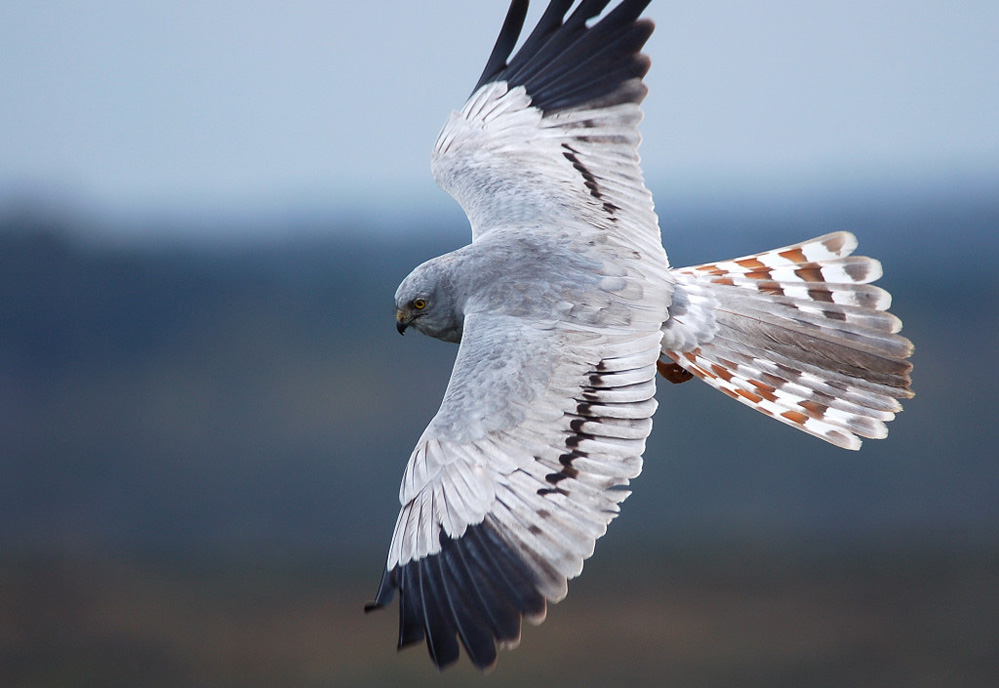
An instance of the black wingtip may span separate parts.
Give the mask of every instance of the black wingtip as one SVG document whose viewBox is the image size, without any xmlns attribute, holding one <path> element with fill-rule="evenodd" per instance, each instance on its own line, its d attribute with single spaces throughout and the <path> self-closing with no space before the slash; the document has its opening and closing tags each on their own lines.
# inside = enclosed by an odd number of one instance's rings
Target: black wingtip
<svg viewBox="0 0 999 688">
<path fill-rule="evenodd" d="M 477 91 L 480 86 L 493 80 L 493 77 L 504 69 L 523 28 L 529 6 L 529 0 L 512 0 L 499 35 L 482 73 L 473 91 Z"/>
<path fill-rule="evenodd" d="M 382 608 L 390 604 L 394 596 L 397 585 L 394 579 L 394 571 L 385 570 L 380 581 L 379 586 L 374 599 L 365 603 L 363 608 L 365 613 L 369 613 Z"/>
<path fill-rule="evenodd" d="M 628 102 L 640 102 L 645 92 L 635 87 L 633 82 L 640 81 L 649 70 L 650 60 L 640 52 L 655 28 L 653 22 L 639 18 L 651 0 L 624 0 L 592 25 L 587 24 L 603 12 L 610 0 L 583 0 L 567 18 L 574 0 L 552 0 L 538 24 L 514 56 L 510 55 L 523 27 L 527 5 L 527 1 L 513 0 L 495 47 L 473 92 L 493 81 L 505 81 L 511 89 L 523 85 L 534 104 L 545 113 L 585 106 L 605 106 Z"/>
<path fill-rule="evenodd" d="M 497 641 L 502 646 L 520 638 L 521 617 L 536 618 L 546 609 L 546 601 L 537 588 L 537 580 L 531 568 L 504 537 L 488 521 L 468 528 L 461 537 L 453 539 L 441 532 L 441 551 L 396 567 L 384 574 L 375 600 L 365 605 L 366 611 L 381 608 L 391 602 L 395 589 L 400 591 L 400 610 L 399 649 L 425 639 L 430 657 L 437 668 L 443 670 L 458 659 L 459 640 L 473 665 L 484 671 L 492 667 L 497 661 Z"/>
</svg>

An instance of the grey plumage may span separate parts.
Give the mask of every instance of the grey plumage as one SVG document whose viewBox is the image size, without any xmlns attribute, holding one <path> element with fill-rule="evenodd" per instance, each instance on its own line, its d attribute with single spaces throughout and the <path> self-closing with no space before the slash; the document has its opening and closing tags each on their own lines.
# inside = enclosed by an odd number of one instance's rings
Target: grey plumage
<svg viewBox="0 0 999 688">
<path fill-rule="evenodd" d="M 397 326 L 459 344 L 455 367 L 441 406 L 419 440 L 402 477 L 400 511 L 381 583 L 371 609 L 384 606 L 400 591 L 400 647 L 425 639 L 434 663 L 441 668 L 458 659 L 460 641 L 476 667 L 493 665 L 497 648 L 519 643 L 521 618 L 540 623 L 550 601 L 559 601 L 630 492 L 625 488 L 641 471 L 646 439 L 651 432 L 657 367 L 673 382 L 694 376 L 771 417 L 843 447 L 858 449 L 861 437 L 882 437 L 909 390 L 911 343 L 900 335 L 887 292 L 869 284 L 882 274 L 877 260 L 851 256 L 857 240 L 843 232 L 744 258 L 688 268 L 669 268 L 650 194 L 643 182 L 637 153 L 647 59 L 640 51 L 653 26 L 639 17 L 649 0 L 625 0 L 596 22 L 609 0 L 583 0 L 571 14 L 572 1 L 554 0 L 516 56 L 509 57 L 523 23 L 527 1 L 515 0 L 482 78 L 461 111 L 452 113 L 438 139 L 431 162 L 436 180 L 460 203 L 470 219 L 472 244 L 415 268 L 396 292 Z"/>
</svg>

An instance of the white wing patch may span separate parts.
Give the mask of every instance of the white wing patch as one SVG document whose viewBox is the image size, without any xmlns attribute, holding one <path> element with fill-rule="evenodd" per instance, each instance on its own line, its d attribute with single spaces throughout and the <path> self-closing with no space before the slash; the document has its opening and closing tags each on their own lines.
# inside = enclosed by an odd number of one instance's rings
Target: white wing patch
<svg viewBox="0 0 999 688">
<path fill-rule="evenodd" d="M 559 533 L 569 540 L 575 527 L 587 532 L 585 548 L 541 548 L 537 533 L 530 538 L 535 554 L 561 573 L 557 591 L 549 589 L 548 599 L 559 599 L 564 592 L 564 579 L 576 575 L 598 535 L 617 511 L 616 505 L 626 494 L 615 489 L 640 473 L 642 452 L 656 405 L 654 379 L 660 333 L 653 331 L 639 336 L 584 333 L 563 329 L 551 332 L 551 351 L 534 350 L 533 356 L 550 358 L 552 373 L 541 395 L 514 401 L 523 414 L 519 423 L 468 442 L 454 442 L 439 436 L 432 422 L 408 463 L 399 494 L 402 506 L 388 560 L 388 569 L 440 552 L 440 534 L 453 538 L 462 536 L 467 526 L 481 523 L 488 512 L 495 521 L 516 528 L 509 532 L 520 533 L 523 522 L 551 531 L 544 519 L 554 516 L 577 524 Z M 480 336 L 473 329 L 463 346 L 474 351 Z M 474 364 L 474 354 L 467 354 L 456 361 L 456 366 Z M 454 413 L 446 398 L 439 414 Z M 574 354 L 570 357 L 555 355 L 569 347 Z M 460 412 L 473 417 L 478 413 L 468 408 Z M 516 331 L 508 335 L 512 341 L 520 338 Z"/>
<path fill-rule="evenodd" d="M 529 221 L 563 226 L 567 219 L 593 232 L 609 228 L 651 256 L 665 256 L 650 192 L 644 187 L 637 149 L 641 139 L 637 127 L 643 116 L 637 103 L 627 102 L 609 107 L 562 110 L 547 115 L 531 105 L 531 100 L 523 86 L 508 90 L 506 82 L 494 82 L 481 87 L 459 112 L 452 113 L 439 138 L 431 162 L 437 183 L 459 202 L 469 217 L 474 240 L 494 229 Z M 644 93 L 644 86 L 636 79 L 633 88 Z"/>
</svg>

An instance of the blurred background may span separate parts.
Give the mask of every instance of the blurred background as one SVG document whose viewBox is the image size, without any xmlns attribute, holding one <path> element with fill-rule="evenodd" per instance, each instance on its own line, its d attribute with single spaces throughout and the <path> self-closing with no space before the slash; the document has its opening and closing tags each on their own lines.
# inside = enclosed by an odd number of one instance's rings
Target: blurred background
<svg viewBox="0 0 999 688">
<path fill-rule="evenodd" d="M 0 683 L 6 686 L 229 686 L 460 685 L 474 679 L 468 660 L 439 676 L 420 647 L 395 654 L 395 609 L 364 617 L 360 606 L 375 593 L 395 518 L 402 467 L 445 388 L 455 347 L 394 332 L 392 294 L 413 265 L 468 242 L 465 216 L 430 178 L 428 156 L 439 127 L 476 81 L 506 11 L 505 2 L 112 3 L 11 1 L 0 6 L 0 629 Z M 881 258 L 896 312 L 916 346 L 913 399 L 891 427 L 891 437 L 850 454 L 778 425 L 697 384 L 661 385 L 656 425 L 634 493 L 567 596 L 486 679 L 494 686 L 546 680 L 581 685 L 993 686 L 999 681 L 999 478 L 996 386 L 999 374 L 999 7 L 993 2 L 764 2 L 654 3 L 643 156 L 671 260 L 678 265 L 743 255 L 843 228 L 858 234 L 862 252 Z"/>
</svg>

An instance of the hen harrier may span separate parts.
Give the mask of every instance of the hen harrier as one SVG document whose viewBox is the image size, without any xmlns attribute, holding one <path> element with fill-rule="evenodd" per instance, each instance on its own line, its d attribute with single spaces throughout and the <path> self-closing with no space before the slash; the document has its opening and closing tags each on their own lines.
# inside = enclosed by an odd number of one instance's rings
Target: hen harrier
<svg viewBox="0 0 999 688">
<path fill-rule="evenodd" d="M 461 111 L 452 113 L 436 143 L 431 165 L 436 179 L 462 206 L 471 222 L 472 244 L 418 266 L 396 291 L 397 326 L 460 344 L 452 375 L 439 411 L 423 433 L 406 467 L 400 492 L 401 508 L 377 597 L 366 609 L 384 607 L 400 592 L 400 647 L 425 639 L 432 659 L 441 668 L 457 660 L 460 642 L 477 668 L 492 666 L 498 648 L 519 643 L 522 617 L 539 624 L 549 602 L 559 601 L 630 492 L 623 488 L 639 473 L 654 411 L 656 369 L 675 383 L 693 376 L 769 416 L 846 449 L 859 449 L 862 437 L 883 438 L 902 398 L 910 398 L 911 343 L 898 334 L 902 323 L 888 312 L 890 294 L 869 284 L 882 274 L 877 260 L 851 255 L 857 244 L 852 234 L 840 232 L 748 257 L 685 268 L 670 268 L 637 152 L 648 59 L 640 51 L 654 29 L 650 20 L 638 18 L 650 0 L 625 0 L 595 23 L 610 0 L 584 0 L 569 14 L 574 0 L 553 0 L 515 56 L 510 57 L 525 20 L 528 0 L 514 0 L 482 75 Z"/>
</svg>

